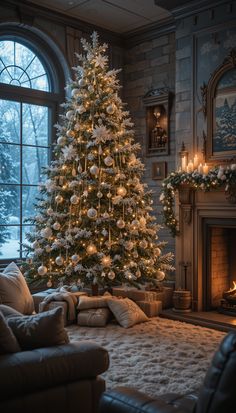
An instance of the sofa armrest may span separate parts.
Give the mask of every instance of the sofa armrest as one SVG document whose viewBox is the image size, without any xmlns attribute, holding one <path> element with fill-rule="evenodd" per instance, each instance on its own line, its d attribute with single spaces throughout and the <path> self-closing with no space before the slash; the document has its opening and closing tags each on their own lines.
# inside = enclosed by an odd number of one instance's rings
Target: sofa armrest
<svg viewBox="0 0 236 413">
<path fill-rule="evenodd" d="M 100 401 L 100 413 L 192 413 L 196 402 L 195 396 L 189 395 L 182 397 L 174 394 L 164 398 L 158 397 L 154 399 L 134 389 L 122 387 L 119 387 L 113 390 L 104 392 Z"/>
<path fill-rule="evenodd" d="M 1 391 L 0 396 L 0 400 L 6 400 L 14 394 L 15 397 L 44 389 L 58 385 L 80 380 L 93 378 L 107 370 L 109 363 L 108 352 L 103 348 L 92 342 L 74 342 L 63 345 L 36 349 L 31 351 L 27 351 L 3 355 L 0 356 L 0 385 Z"/>
</svg>

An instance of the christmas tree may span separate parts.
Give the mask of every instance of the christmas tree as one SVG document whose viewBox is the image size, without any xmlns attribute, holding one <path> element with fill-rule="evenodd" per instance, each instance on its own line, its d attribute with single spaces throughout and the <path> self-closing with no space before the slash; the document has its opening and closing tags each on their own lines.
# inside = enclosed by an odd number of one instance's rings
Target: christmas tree
<svg viewBox="0 0 236 413">
<path fill-rule="evenodd" d="M 151 214 L 152 206 L 151 192 L 140 182 L 145 167 L 136 156 L 139 146 L 134 140 L 131 120 L 118 94 L 120 88 L 117 76 L 118 70 L 109 70 L 105 53 L 107 44 L 99 45 L 97 34 L 93 32 L 91 44 L 82 39 L 85 55 L 78 55 L 81 65 L 75 68 L 75 81 L 70 81 L 71 97 L 64 105 L 65 113 L 58 128 L 58 137 L 55 149 L 55 159 L 47 170 L 47 180 L 40 190 L 40 197 L 36 206 L 39 214 L 30 221 L 35 227 L 35 232 L 27 235 L 31 245 L 26 247 L 30 257 L 25 266 L 25 274 L 27 278 L 47 277 L 49 286 L 56 281 L 90 284 L 109 285 L 122 282 L 137 283 L 153 280 L 162 280 L 165 276 L 165 272 L 171 269 L 172 253 L 162 254 L 162 250 L 166 243 L 158 241 L 159 226 Z"/>
</svg>

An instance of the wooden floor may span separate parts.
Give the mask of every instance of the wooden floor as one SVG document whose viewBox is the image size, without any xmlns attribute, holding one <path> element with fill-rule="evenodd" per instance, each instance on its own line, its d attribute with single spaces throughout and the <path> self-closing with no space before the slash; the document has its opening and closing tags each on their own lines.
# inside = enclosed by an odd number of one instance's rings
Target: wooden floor
<svg viewBox="0 0 236 413">
<path fill-rule="evenodd" d="M 177 320 L 189 323 L 206 327 L 228 332 L 232 331 L 236 332 L 236 317 L 231 316 L 220 313 L 216 311 L 200 312 L 178 313 L 173 311 L 172 309 L 166 309 L 161 312 L 161 317 L 170 319 Z"/>
</svg>

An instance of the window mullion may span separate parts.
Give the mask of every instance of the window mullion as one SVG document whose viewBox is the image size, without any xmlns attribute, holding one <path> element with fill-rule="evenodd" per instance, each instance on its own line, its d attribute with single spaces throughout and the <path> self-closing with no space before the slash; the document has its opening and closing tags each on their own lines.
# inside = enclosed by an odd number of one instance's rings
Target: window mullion
<svg viewBox="0 0 236 413">
<path fill-rule="evenodd" d="M 22 234 L 23 230 L 22 221 L 23 216 L 22 205 L 22 200 L 23 190 L 22 192 L 23 186 L 22 187 L 23 180 L 23 144 L 22 146 L 23 140 L 23 120 L 22 118 L 23 112 L 22 108 L 23 104 L 21 101 L 20 106 L 20 258 L 22 258 Z"/>
</svg>

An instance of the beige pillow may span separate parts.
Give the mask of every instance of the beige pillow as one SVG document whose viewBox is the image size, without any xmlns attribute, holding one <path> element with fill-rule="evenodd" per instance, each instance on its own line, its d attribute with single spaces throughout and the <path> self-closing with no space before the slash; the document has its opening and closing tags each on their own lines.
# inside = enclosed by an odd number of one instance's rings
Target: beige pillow
<svg viewBox="0 0 236 413">
<path fill-rule="evenodd" d="M 106 325 L 111 315 L 111 313 L 109 309 L 104 307 L 105 308 L 101 308 L 93 309 L 83 310 L 78 313 L 77 320 L 78 325 L 82 326 L 101 327 L 102 327 Z"/>
<path fill-rule="evenodd" d="M 112 312 L 118 322 L 122 327 L 127 328 L 128 328 L 138 323 L 148 321 L 148 317 L 145 314 L 138 306 L 138 305 L 128 298 L 123 298 L 125 299 L 109 299 L 107 300 L 108 306 Z"/>
<path fill-rule="evenodd" d="M 9 326 L 12 330 L 18 341 L 23 351 L 24 350 L 30 350 L 35 348 L 46 347 L 68 343 L 69 341 L 67 333 L 64 328 L 63 311 L 63 307 L 56 307 L 58 308 L 34 315 L 28 316 L 20 316 L 8 317 L 7 321 Z"/>
<path fill-rule="evenodd" d="M 17 341 L 17 340 L 9 326 L 8 326 L 4 316 L 0 310 L 0 354 L 13 353 L 21 351 L 21 349 Z"/>
<path fill-rule="evenodd" d="M 4 271 L 0 273 L 0 303 L 7 305 L 13 308 L 23 314 L 31 314 L 34 310 L 34 306 L 33 299 L 26 282 L 25 279 L 20 270 L 14 262 L 13 262 L 8 265 Z"/>
<path fill-rule="evenodd" d="M 94 297 L 80 296 L 77 308 L 80 310 L 95 308 L 98 308 L 107 307 L 107 299 L 111 297 L 111 295 L 107 295 L 105 296 L 100 297 L 96 296 Z"/>
</svg>

